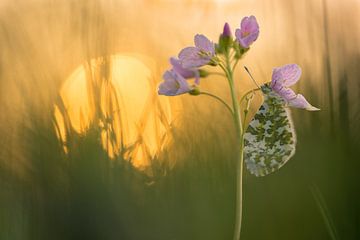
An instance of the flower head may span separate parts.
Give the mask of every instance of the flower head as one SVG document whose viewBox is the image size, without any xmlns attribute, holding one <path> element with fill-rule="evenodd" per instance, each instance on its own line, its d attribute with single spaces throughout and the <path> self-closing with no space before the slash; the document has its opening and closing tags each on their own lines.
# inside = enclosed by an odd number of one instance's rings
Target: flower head
<svg viewBox="0 0 360 240">
<path fill-rule="evenodd" d="M 311 105 L 306 99 L 305 99 L 303 95 L 299 94 L 295 94 L 295 92 L 291 89 L 289 87 L 295 84 L 299 79 L 301 75 L 301 68 L 296 64 L 289 64 L 273 69 L 272 80 L 270 86 L 274 92 L 275 92 L 283 98 L 289 106 L 297 108 L 305 109 L 310 111 L 314 111 L 321 110 Z"/>
<path fill-rule="evenodd" d="M 209 63 L 215 54 L 215 49 L 214 45 L 208 38 L 203 35 L 201 35 L 197 34 L 194 39 L 195 45 L 195 47 L 188 47 L 183 49 L 179 54 L 179 58 L 183 67 L 186 68 L 194 68 L 203 66 Z"/>
<path fill-rule="evenodd" d="M 248 17 L 245 17 L 242 19 L 240 29 L 236 29 L 235 35 L 237 40 L 242 47 L 245 48 L 249 48 L 250 45 L 258 38 L 259 34 L 259 26 L 255 17 L 256 16 L 252 16 Z"/>
<path fill-rule="evenodd" d="M 158 95 L 174 96 L 190 92 L 192 90 L 184 77 L 182 76 L 177 72 L 172 69 L 167 71 L 163 74 L 164 83 L 163 81 L 159 86 L 158 91 Z"/>
<path fill-rule="evenodd" d="M 171 59 L 170 57 L 170 62 L 174 71 L 180 74 L 183 78 L 187 79 L 191 78 L 195 78 L 195 83 L 198 84 L 199 84 L 200 74 L 198 69 L 194 68 L 184 68 L 182 65 L 180 60 L 173 57 Z"/>
</svg>

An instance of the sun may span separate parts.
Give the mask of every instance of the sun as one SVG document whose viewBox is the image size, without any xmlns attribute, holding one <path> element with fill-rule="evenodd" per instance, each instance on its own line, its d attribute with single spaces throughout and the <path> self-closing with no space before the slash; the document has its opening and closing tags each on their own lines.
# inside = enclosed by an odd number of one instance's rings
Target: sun
<svg viewBox="0 0 360 240">
<path fill-rule="evenodd" d="M 93 59 L 76 68 L 64 82 L 60 93 L 62 101 L 72 129 L 81 134 L 85 133 L 91 126 L 98 126 L 101 130 L 101 140 L 103 146 L 111 158 L 121 154 L 139 168 L 146 168 L 154 157 L 160 153 L 166 142 L 166 134 L 172 121 L 172 112 L 167 98 L 161 98 L 157 96 L 156 64 L 151 58 L 136 54 L 118 54 L 113 56 Z M 57 108 L 55 115 L 59 131 L 59 138 L 66 142 L 66 121 Z"/>
</svg>

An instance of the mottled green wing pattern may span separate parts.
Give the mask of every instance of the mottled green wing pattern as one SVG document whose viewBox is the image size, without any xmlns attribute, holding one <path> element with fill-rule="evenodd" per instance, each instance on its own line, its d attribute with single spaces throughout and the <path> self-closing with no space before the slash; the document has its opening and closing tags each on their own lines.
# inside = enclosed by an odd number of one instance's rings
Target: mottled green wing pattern
<svg viewBox="0 0 360 240">
<path fill-rule="evenodd" d="M 285 107 L 285 102 L 280 96 L 273 92 L 268 84 L 264 84 L 261 88 L 264 95 L 264 101 L 250 123 L 244 135 L 244 159 L 248 170 L 253 174 L 257 176 L 264 176 L 275 171 L 281 167 L 294 155 L 295 151 L 296 138 L 293 125 L 290 114 L 290 110 Z"/>
</svg>

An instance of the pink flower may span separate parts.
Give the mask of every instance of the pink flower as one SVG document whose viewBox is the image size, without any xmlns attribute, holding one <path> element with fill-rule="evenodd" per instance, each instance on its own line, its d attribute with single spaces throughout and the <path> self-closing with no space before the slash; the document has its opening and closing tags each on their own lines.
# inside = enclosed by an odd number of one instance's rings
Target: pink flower
<svg viewBox="0 0 360 240">
<path fill-rule="evenodd" d="M 182 65 L 180 60 L 172 57 L 171 59 L 170 57 L 170 62 L 173 68 L 172 69 L 178 73 L 184 78 L 187 79 L 191 78 L 195 78 L 195 83 L 198 84 L 199 84 L 200 76 L 199 70 L 195 68 L 189 69 L 191 68 L 184 68 Z"/>
<path fill-rule="evenodd" d="M 300 67 L 296 64 L 289 64 L 273 69 L 272 80 L 270 85 L 273 91 L 280 95 L 284 99 L 288 106 L 298 108 L 305 109 L 310 111 L 314 111 L 321 110 L 311 105 L 306 99 L 305 99 L 303 95 L 299 94 L 295 94 L 295 92 L 291 89 L 289 87 L 295 84 L 299 79 L 301 75 L 301 71 Z"/>
<path fill-rule="evenodd" d="M 192 90 L 184 77 L 182 76 L 177 72 L 172 69 L 168 71 L 166 71 L 163 75 L 163 77 L 164 81 L 159 85 L 158 92 L 159 95 L 174 96 L 182 94 L 187 93 Z"/>
<path fill-rule="evenodd" d="M 241 22 L 241 27 L 240 29 L 236 29 L 235 35 L 238 42 L 243 48 L 249 48 L 250 45 L 258 38 L 259 34 L 259 26 L 255 17 L 256 16 L 252 16 L 248 17 L 244 17 Z"/>
<path fill-rule="evenodd" d="M 194 39 L 195 45 L 195 47 L 188 47 L 183 49 L 179 54 L 179 58 L 183 67 L 186 68 L 194 68 L 203 66 L 209 63 L 215 54 L 215 49 L 214 45 L 208 38 L 203 35 L 201 35 L 197 34 Z"/>
</svg>

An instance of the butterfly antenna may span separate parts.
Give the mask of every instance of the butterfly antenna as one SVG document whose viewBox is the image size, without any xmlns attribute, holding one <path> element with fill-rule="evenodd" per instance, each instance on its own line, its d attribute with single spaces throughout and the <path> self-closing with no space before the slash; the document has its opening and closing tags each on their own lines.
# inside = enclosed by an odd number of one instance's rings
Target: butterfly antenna
<svg viewBox="0 0 360 240">
<path fill-rule="evenodd" d="M 260 86 L 259 85 L 255 80 L 250 72 L 246 66 L 244 66 L 244 68 L 250 77 L 258 88 L 260 89 Z"/>
</svg>

